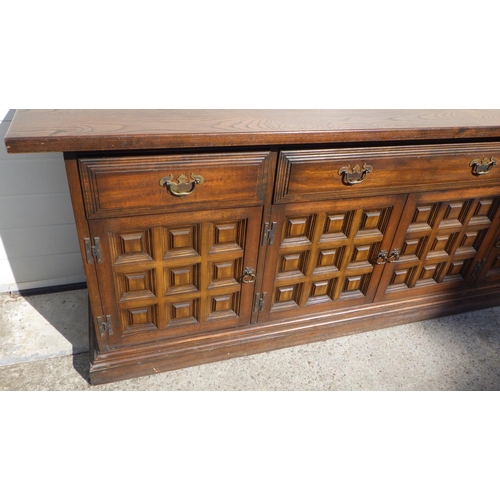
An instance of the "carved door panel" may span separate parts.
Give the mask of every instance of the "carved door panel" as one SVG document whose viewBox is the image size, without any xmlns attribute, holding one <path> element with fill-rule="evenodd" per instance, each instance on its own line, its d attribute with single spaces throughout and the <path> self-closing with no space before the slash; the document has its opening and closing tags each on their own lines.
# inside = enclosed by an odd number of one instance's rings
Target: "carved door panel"
<svg viewBox="0 0 500 500">
<path fill-rule="evenodd" d="M 100 238 L 102 263 L 96 265 L 105 314 L 111 316 L 112 333 L 106 336 L 109 346 L 140 343 L 163 339 L 177 338 L 245 325 L 250 322 L 254 292 L 253 276 L 244 272 L 257 268 L 258 238 L 261 225 L 262 207 L 180 213 L 90 221 L 92 236 Z"/>
<path fill-rule="evenodd" d="M 399 252 L 399 260 L 394 260 L 384 265 L 384 271 L 376 300 L 388 300 L 427 294 L 465 286 L 472 286 L 477 279 L 478 272 L 486 252 L 489 248 L 498 222 L 500 201 L 500 188 L 491 188 L 480 191 L 468 190 L 415 194 L 409 195 L 393 245 Z"/>
<path fill-rule="evenodd" d="M 381 251 L 389 248 L 407 195 L 389 195 L 350 200 L 339 200 L 311 203 L 299 203 L 274 206 L 270 220 L 276 223 L 275 241 L 267 252 L 263 288 L 266 298 L 259 320 L 277 320 L 293 315 L 316 313 L 333 309 L 350 307 L 372 302 L 383 267 L 376 264 Z"/>
<path fill-rule="evenodd" d="M 488 255 L 483 259 L 479 260 L 477 265 L 480 269 L 476 272 L 478 276 L 477 281 L 478 284 L 500 282 L 500 232 L 497 227 L 497 230 L 494 236 L 487 246 L 488 246 L 490 250 Z"/>
</svg>

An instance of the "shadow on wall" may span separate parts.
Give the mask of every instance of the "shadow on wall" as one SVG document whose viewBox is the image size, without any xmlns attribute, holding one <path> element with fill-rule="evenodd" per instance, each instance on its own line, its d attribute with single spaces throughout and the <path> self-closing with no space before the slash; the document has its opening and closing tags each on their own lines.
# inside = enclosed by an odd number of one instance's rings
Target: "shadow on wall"
<svg viewBox="0 0 500 500">
<path fill-rule="evenodd" d="M 62 153 L 38 154 L 8 154 L 3 140 L 14 116 L 15 110 L 0 111 L 0 134 L 1 138 L 0 151 L 0 293 L 20 291 L 25 294 L 27 290 L 47 291 L 47 287 L 60 287 L 83 288 L 85 279 Z M 37 330 L 45 320 L 73 345 L 73 355 L 82 351 L 82 345 L 77 346 L 67 334 L 67 330 L 59 317 L 48 307 L 36 307 L 46 302 L 27 298 L 43 317 L 34 321 L 33 331 Z M 85 300 L 83 304 L 74 306 L 82 309 L 79 314 L 86 318 L 87 305 Z M 7 338 L 13 332 L 0 332 L 1 336 Z M 86 319 L 81 328 L 87 329 Z M 29 316 L 21 320 L 30 321 Z M 61 311 L 64 306 L 57 307 Z"/>
</svg>

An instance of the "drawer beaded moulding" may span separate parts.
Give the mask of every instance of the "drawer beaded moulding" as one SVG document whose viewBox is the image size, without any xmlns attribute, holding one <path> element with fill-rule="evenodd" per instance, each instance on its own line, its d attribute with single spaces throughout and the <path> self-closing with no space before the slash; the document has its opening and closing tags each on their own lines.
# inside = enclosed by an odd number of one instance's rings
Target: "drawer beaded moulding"
<svg viewBox="0 0 500 500">
<path fill-rule="evenodd" d="M 90 314 L 90 378 L 94 385 L 371 330 L 500 304 L 500 110 L 17 110 L 5 140 L 8 153 L 63 152 L 89 294 Z"/>
</svg>

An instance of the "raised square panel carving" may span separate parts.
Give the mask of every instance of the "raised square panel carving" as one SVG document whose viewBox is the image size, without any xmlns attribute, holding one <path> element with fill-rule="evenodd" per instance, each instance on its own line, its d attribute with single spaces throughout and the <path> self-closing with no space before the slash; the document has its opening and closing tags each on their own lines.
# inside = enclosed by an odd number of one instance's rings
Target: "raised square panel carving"
<svg viewBox="0 0 500 500">
<path fill-rule="evenodd" d="M 317 266 L 318 264 L 318 267 L 334 266 L 336 258 L 337 250 L 338 249 L 326 249 L 328 250 L 323 250 L 319 251 L 318 261 Z"/>
<path fill-rule="evenodd" d="M 327 214 L 326 217 L 324 233 L 333 234 L 342 233 L 342 235 L 346 236 L 344 232 L 344 225 L 346 217 L 346 214 Z"/>
<path fill-rule="evenodd" d="M 219 280 L 223 280 L 232 278 L 235 279 L 234 265 L 234 261 L 230 261 L 228 262 L 221 262 L 213 263 L 214 269 L 214 279 Z"/>
<path fill-rule="evenodd" d="M 371 247 L 371 245 L 359 245 L 354 247 L 351 262 L 364 262 L 369 260 L 369 256 Z"/>
<path fill-rule="evenodd" d="M 295 238 L 303 236 L 306 236 L 308 218 L 298 218 L 296 219 L 288 219 L 286 229 L 286 238 Z"/>
<path fill-rule="evenodd" d="M 436 273 L 437 269 L 437 265 L 424 265 L 422 268 L 419 278 L 419 281 L 423 281 L 433 279 Z"/>
<path fill-rule="evenodd" d="M 412 223 L 421 224 L 426 224 L 430 226 L 430 218 L 432 211 L 432 206 L 430 205 L 428 206 L 420 206 L 416 207 Z"/>
<path fill-rule="evenodd" d="M 435 259 L 437 258 L 442 259 L 446 259 L 449 255 L 450 250 L 456 240 L 457 235 L 456 233 L 451 235 L 438 235 L 435 237 L 430 250 L 427 255 L 427 259 Z"/>
<path fill-rule="evenodd" d="M 485 231 L 473 232 L 475 231 L 469 231 L 464 233 L 460 242 L 460 246 L 456 249 L 455 256 L 459 256 L 463 259 L 472 258 L 476 255 L 477 251 L 476 249 L 478 248 L 483 240 Z"/>
<path fill-rule="evenodd" d="M 151 247 L 151 231 L 145 230 L 147 231 L 115 234 L 113 238 L 112 251 L 114 255 L 115 264 L 119 265 L 123 264 L 139 262 L 152 261 L 153 259 Z"/>
<path fill-rule="evenodd" d="M 344 299 L 358 297 L 363 297 L 366 293 L 367 288 L 369 283 L 369 273 L 364 275 L 350 276 L 345 277 L 341 295 L 340 294 L 340 299 Z"/>
<path fill-rule="evenodd" d="M 338 270 L 339 263 L 346 248 L 344 247 L 337 249 L 327 249 L 318 251 L 318 256 L 316 266 L 313 272 L 313 274 L 325 273 L 330 272 L 337 272 Z"/>
<path fill-rule="evenodd" d="M 166 295 L 198 291 L 199 286 L 198 282 L 199 278 L 199 264 L 191 265 L 175 268 L 165 268 L 164 273 L 166 285 Z"/>
<path fill-rule="evenodd" d="M 349 271 L 355 270 L 361 274 L 367 273 L 372 271 L 373 265 L 369 262 L 372 254 L 378 255 L 378 251 L 372 251 L 372 245 L 355 245 L 352 252 L 351 259 L 347 267 Z M 378 248 L 381 246 L 377 243 L 376 248 Z"/>
<path fill-rule="evenodd" d="M 212 262 L 209 264 L 211 269 L 210 274 L 210 280 L 208 288 L 210 289 L 223 286 L 236 285 L 238 284 L 238 280 L 242 274 L 242 259 L 238 259 L 234 260 L 219 262 Z"/>
<path fill-rule="evenodd" d="M 277 279 L 284 278 L 296 277 L 299 278 L 305 276 L 305 270 L 309 253 L 308 251 L 298 253 L 281 255 L 280 257 L 278 273 Z"/>
<path fill-rule="evenodd" d="M 220 224 L 215 226 L 215 244 L 236 243 L 237 241 L 237 223 L 228 223 L 226 224 Z"/>
<path fill-rule="evenodd" d="M 350 292 L 359 290 L 361 283 L 362 276 L 353 276 L 351 277 L 346 277 L 345 282 L 344 291 L 346 292 Z"/>
<path fill-rule="evenodd" d="M 307 305 L 311 305 L 326 302 L 331 302 L 332 300 L 333 289 L 336 279 L 318 281 L 311 283 L 310 295 L 307 301 Z"/>
<path fill-rule="evenodd" d="M 328 290 L 328 286 L 331 280 L 326 280 L 324 281 L 315 282 L 312 284 L 311 291 L 311 296 L 315 296 L 326 295 L 326 294 Z"/>
<path fill-rule="evenodd" d="M 475 217 L 487 217 L 490 215 L 489 213 L 493 205 L 494 200 L 492 199 L 481 199 L 479 201 L 474 214 Z"/>
<path fill-rule="evenodd" d="M 353 212 L 349 212 L 345 214 L 326 214 L 325 225 L 320 240 L 321 243 L 326 242 L 340 240 L 340 241 L 347 240 L 351 226 L 353 217 Z"/>
<path fill-rule="evenodd" d="M 446 247 L 449 240 L 449 237 L 445 235 L 446 236 L 436 236 L 433 243 L 432 248 L 433 251 L 441 251 L 445 250 Z"/>
<path fill-rule="evenodd" d="M 469 231 L 464 234 L 460 243 L 460 247 L 473 247 L 476 239 L 478 235 L 478 233 L 474 231 Z"/>
<path fill-rule="evenodd" d="M 453 202 L 449 203 L 445 213 L 444 219 L 459 219 L 461 214 L 464 207 L 464 202 L 460 201 L 458 202 Z"/>
<path fill-rule="evenodd" d="M 300 259 L 301 254 L 299 253 L 300 254 L 283 255 L 281 258 L 281 271 L 284 272 L 291 271 L 295 271 L 299 269 Z"/>
<path fill-rule="evenodd" d="M 391 280 L 390 284 L 393 285 L 401 285 L 406 283 L 408 275 L 408 269 L 399 269 L 394 271 Z"/>
<path fill-rule="evenodd" d="M 406 239 L 404 243 L 401 251 L 401 255 L 404 256 L 410 256 L 417 255 L 417 249 L 421 240 L 420 238 L 412 239 Z"/>
<path fill-rule="evenodd" d="M 466 202 L 460 201 L 448 203 L 445 212 L 444 216 L 442 220 L 439 225 L 439 228 L 447 228 L 452 227 L 457 229 L 461 227 L 466 216 L 468 210 L 470 206 L 470 201 Z"/>
<path fill-rule="evenodd" d="M 385 209 L 380 209 L 368 211 L 363 211 L 360 223 L 357 229 L 356 238 L 375 238 L 380 241 L 383 237 L 390 214 L 390 209 L 384 208 Z"/>
<path fill-rule="evenodd" d="M 199 299 L 191 299 L 193 300 L 188 300 L 167 304 L 167 327 L 172 327 L 193 324 L 198 324 L 199 306 Z"/>
<path fill-rule="evenodd" d="M 246 226 L 246 221 L 238 220 L 240 221 L 227 221 L 211 224 L 211 244 L 210 253 L 216 253 L 228 251 L 241 250 L 244 245 L 245 230 Z"/>
<path fill-rule="evenodd" d="M 461 260 L 459 261 L 455 261 L 450 264 L 447 274 L 449 276 L 453 276 L 461 274 L 462 270 L 464 266 L 464 262 L 465 261 Z"/>
<path fill-rule="evenodd" d="M 430 232 L 434 223 L 436 215 L 441 204 L 438 203 L 434 205 L 417 206 L 411 223 L 408 228 L 408 233 L 415 232 L 419 232 L 426 231 Z"/>
<path fill-rule="evenodd" d="M 365 229 L 378 229 L 381 215 L 381 211 L 377 210 L 376 211 L 364 212 L 361 223 L 360 229 L 364 230 Z"/>
<path fill-rule="evenodd" d="M 150 321 L 148 321 L 148 315 L 149 309 L 147 308 L 143 308 L 139 309 L 129 310 L 130 323 L 135 326 L 140 325 L 142 325 L 146 323 L 150 323 Z"/>
<path fill-rule="evenodd" d="M 281 286 L 276 287 L 275 292 L 275 300 L 271 310 L 293 308 L 298 307 L 299 298 L 302 288 L 302 283 L 295 284 L 286 286 Z"/>
<path fill-rule="evenodd" d="M 281 246 L 287 246 L 301 244 L 309 244 L 311 239 L 313 220 L 314 215 L 307 217 L 301 217 L 287 218 L 284 227 L 284 238 Z"/>
<path fill-rule="evenodd" d="M 428 242 L 429 237 L 425 237 L 419 238 L 406 239 L 402 249 L 401 255 L 407 257 L 411 257 L 416 256 L 414 257 L 418 259 L 422 259 L 426 247 Z"/>
<path fill-rule="evenodd" d="M 121 315 L 123 330 L 124 335 L 131 334 L 143 333 L 157 330 L 156 317 L 156 305 L 150 305 L 141 307 L 122 309 L 121 311 Z"/>
<path fill-rule="evenodd" d="M 116 273 L 117 294 L 121 302 L 139 299 L 150 298 L 155 298 L 154 270 L 139 271 L 130 273 Z"/>
<path fill-rule="evenodd" d="M 209 321 L 216 320 L 220 320 L 226 318 L 232 317 L 236 317 L 238 314 L 239 293 L 233 293 L 217 296 L 209 297 L 210 303 L 210 309 L 207 320 Z"/>
<path fill-rule="evenodd" d="M 198 256 L 199 254 L 199 228 L 196 224 L 191 226 L 189 226 L 170 228 L 166 228 L 163 233 L 164 259 L 183 257 Z"/>
<path fill-rule="evenodd" d="M 465 260 L 460 260 L 452 261 L 449 266 L 443 280 L 444 282 L 455 281 L 463 281 L 464 277 L 467 273 L 469 268 L 472 261 L 472 258 Z"/>
<path fill-rule="evenodd" d="M 222 312 L 230 310 L 232 307 L 231 295 L 223 295 L 225 296 L 212 297 L 212 311 L 210 312 Z"/>
<path fill-rule="evenodd" d="M 295 288 L 295 284 L 290 286 L 278 287 L 276 293 L 276 301 L 279 302 L 287 302 L 292 300 L 294 295 Z"/>
<path fill-rule="evenodd" d="M 471 226 L 485 225 L 489 226 L 494 217 L 498 207 L 499 201 L 498 197 L 495 199 L 483 199 L 479 200 L 478 204 L 469 222 L 470 227 Z"/>
</svg>

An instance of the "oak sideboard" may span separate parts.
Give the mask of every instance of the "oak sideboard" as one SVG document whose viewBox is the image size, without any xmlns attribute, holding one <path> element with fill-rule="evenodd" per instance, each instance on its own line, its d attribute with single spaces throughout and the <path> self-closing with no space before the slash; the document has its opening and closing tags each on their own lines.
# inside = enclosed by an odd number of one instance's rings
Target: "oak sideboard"
<svg viewBox="0 0 500 500">
<path fill-rule="evenodd" d="M 9 153 L 62 152 L 64 157 L 89 294 L 90 382 L 99 384 L 381 328 L 500 304 L 500 110 L 17 110 L 4 142 Z"/>
</svg>

